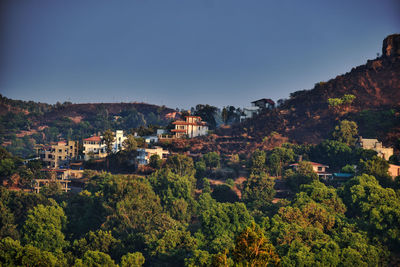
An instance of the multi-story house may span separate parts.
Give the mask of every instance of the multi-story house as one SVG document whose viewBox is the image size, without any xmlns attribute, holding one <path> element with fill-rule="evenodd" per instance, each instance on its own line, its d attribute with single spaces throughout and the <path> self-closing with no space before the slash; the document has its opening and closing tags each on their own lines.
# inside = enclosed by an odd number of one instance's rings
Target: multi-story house
<svg viewBox="0 0 400 267">
<path fill-rule="evenodd" d="M 91 159 L 102 158 L 107 156 L 106 150 L 106 146 L 102 140 L 102 136 L 93 136 L 83 140 L 83 144 L 84 150 L 83 148 L 84 159 L 87 160 Z"/>
<path fill-rule="evenodd" d="M 106 147 L 105 143 L 103 141 L 103 137 L 101 136 L 95 136 L 97 135 L 90 137 L 83 140 L 83 144 L 84 150 L 83 149 L 84 159 L 86 160 L 99 158 L 103 158 L 107 156 Z M 123 143 L 126 138 L 127 138 L 124 134 L 123 130 L 117 130 L 114 134 L 114 141 L 112 147 L 112 153 L 116 153 L 123 149 Z"/>
<path fill-rule="evenodd" d="M 40 158 L 45 164 L 47 167 L 54 168 L 66 167 L 69 164 L 70 160 L 75 159 L 78 155 L 78 145 L 77 141 L 60 141 L 55 144 L 47 145 L 39 145 L 36 147 L 37 153 Z"/>
<path fill-rule="evenodd" d="M 185 121 L 181 120 L 176 121 L 172 123 L 175 125 L 175 129 L 171 130 L 171 132 L 174 132 L 176 138 L 187 137 L 191 138 L 204 135 L 207 135 L 208 129 L 207 123 L 202 121 L 201 117 L 197 116 L 185 116 Z"/>
</svg>

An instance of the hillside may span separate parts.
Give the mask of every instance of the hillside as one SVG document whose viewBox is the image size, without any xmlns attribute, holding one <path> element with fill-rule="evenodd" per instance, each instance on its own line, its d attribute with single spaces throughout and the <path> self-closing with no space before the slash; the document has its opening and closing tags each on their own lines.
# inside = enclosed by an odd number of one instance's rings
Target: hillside
<svg viewBox="0 0 400 267">
<path fill-rule="evenodd" d="M 11 100 L 0 95 L 0 141 L 8 150 L 16 155 L 25 156 L 32 154 L 33 150 L 33 143 L 43 143 L 55 141 L 64 138 L 78 140 L 109 128 L 127 130 L 148 125 L 164 125 L 168 124 L 170 120 L 175 118 L 176 111 L 164 106 L 160 106 L 143 103 L 99 103 L 73 104 L 68 102 L 52 105 L 30 101 Z"/>
<path fill-rule="evenodd" d="M 301 143 L 315 143 L 325 138 L 329 137 L 330 133 L 339 120 L 346 119 L 355 120 L 359 126 L 360 134 L 369 137 L 377 137 L 383 139 L 387 143 L 394 145 L 400 136 L 400 119 L 399 115 L 400 109 L 400 34 L 388 36 L 383 42 L 382 56 L 368 62 L 364 65 L 353 68 L 350 72 L 325 82 L 317 83 L 313 89 L 294 92 L 289 99 L 285 101 L 277 108 L 263 113 L 229 129 L 220 129 L 219 135 L 241 136 L 245 135 L 250 136 L 259 141 L 274 131 L 278 132 L 293 141 Z M 351 94 L 356 97 L 351 106 L 339 111 L 332 110 L 328 105 L 328 98 L 342 98 L 346 94 Z"/>
</svg>

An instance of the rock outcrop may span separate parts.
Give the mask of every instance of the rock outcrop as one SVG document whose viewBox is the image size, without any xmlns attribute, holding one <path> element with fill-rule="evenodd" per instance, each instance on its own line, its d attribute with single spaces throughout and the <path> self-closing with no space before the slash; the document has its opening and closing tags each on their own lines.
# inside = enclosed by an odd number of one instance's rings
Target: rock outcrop
<svg viewBox="0 0 400 267">
<path fill-rule="evenodd" d="M 382 51 L 382 55 L 386 57 L 393 57 L 400 56 L 400 34 L 392 34 L 394 35 L 390 35 L 384 39 L 383 44 Z"/>
</svg>

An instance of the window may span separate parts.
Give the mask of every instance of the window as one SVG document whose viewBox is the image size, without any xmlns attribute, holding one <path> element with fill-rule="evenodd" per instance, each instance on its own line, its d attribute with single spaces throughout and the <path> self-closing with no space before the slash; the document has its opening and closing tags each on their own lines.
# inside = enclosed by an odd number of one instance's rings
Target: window
<svg viewBox="0 0 400 267">
<path fill-rule="evenodd" d="M 319 172 L 323 171 L 323 167 L 319 166 L 318 165 L 318 170 Z"/>
<path fill-rule="evenodd" d="M 62 149 L 59 149 L 58 152 L 61 153 L 62 153 Z"/>
</svg>

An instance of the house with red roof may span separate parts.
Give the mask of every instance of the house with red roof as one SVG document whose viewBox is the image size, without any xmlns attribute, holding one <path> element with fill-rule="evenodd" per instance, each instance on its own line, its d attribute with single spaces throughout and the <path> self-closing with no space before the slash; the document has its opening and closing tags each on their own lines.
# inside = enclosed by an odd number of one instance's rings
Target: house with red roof
<svg viewBox="0 0 400 267">
<path fill-rule="evenodd" d="M 106 146 L 102 139 L 103 137 L 99 135 L 95 135 L 90 137 L 83 140 L 83 145 L 84 149 L 83 152 L 85 160 L 103 158 L 107 156 L 106 150 Z M 114 133 L 114 141 L 112 145 L 112 153 L 116 153 L 123 149 L 123 143 L 126 139 L 127 138 L 124 134 L 123 130 L 116 130 Z"/>
<path fill-rule="evenodd" d="M 207 135 L 208 131 L 208 128 L 207 123 L 202 121 L 201 117 L 197 116 L 192 116 L 188 115 L 190 116 L 185 116 L 185 120 L 178 120 L 173 122 L 174 126 L 175 124 L 175 129 L 171 130 L 175 135 L 176 138 L 180 138 L 185 137 L 191 138 L 199 136 Z"/>
<path fill-rule="evenodd" d="M 84 151 L 83 149 L 84 159 L 87 160 L 92 159 L 103 158 L 107 156 L 105 143 L 102 141 L 102 137 L 100 136 L 95 135 L 85 139 L 83 139 L 83 143 Z"/>
</svg>

